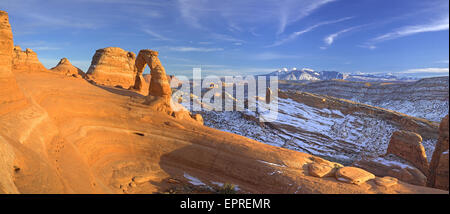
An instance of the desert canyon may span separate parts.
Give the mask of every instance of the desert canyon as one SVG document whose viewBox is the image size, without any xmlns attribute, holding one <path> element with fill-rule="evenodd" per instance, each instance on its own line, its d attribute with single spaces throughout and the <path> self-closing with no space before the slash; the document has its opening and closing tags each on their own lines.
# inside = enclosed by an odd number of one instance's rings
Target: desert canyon
<svg viewBox="0 0 450 214">
<path fill-rule="evenodd" d="M 331 194 L 355 194 L 366 193 L 389 194 L 449 194 L 449 162 L 448 79 L 425 79 L 414 83 L 377 85 L 373 86 L 333 80 L 315 82 L 306 85 L 280 81 L 279 98 L 279 120 L 262 124 L 253 112 L 217 112 L 211 111 L 191 112 L 181 104 L 172 101 L 172 94 L 182 82 L 167 72 L 159 59 L 159 52 L 143 47 L 138 54 L 115 47 L 100 48 L 93 54 L 92 62 L 86 73 L 70 63 L 70 59 L 64 58 L 52 69 L 45 68 L 39 60 L 37 53 L 14 44 L 8 13 L 0 10 L 0 194 L 37 193 L 215 193 L 226 184 L 234 184 L 236 193 Z M 428 105 L 434 107 L 431 112 L 401 108 L 415 102 L 424 102 L 421 109 Z M 390 97 L 393 90 L 398 90 L 415 98 L 406 102 L 407 96 Z M 219 94 L 226 102 L 235 99 L 232 95 Z M 424 94 L 427 90 L 439 98 L 433 99 Z M 150 74 L 143 73 L 146 66 L 150 67 Z"/>
</svg>

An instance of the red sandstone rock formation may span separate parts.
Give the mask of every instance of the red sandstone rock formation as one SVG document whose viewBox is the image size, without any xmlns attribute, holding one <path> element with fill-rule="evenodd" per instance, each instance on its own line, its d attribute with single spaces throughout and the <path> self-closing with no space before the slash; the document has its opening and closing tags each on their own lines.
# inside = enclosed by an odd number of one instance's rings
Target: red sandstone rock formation
<svg viewBox="0 0 450 214">
<path fill-rule="evenodd" d="M 170 115 L 178 119 L 185 119 L 194 120 L 202 124 L 203 124 L 203 119 L 201 115 L 193 115 L 188 111 L 180 104 L 172 101 L 172 91 L 171 86 L 169 82 L 170 78 L 165 72 L 165 70 L 160 61 L 158 57 L 158 52 L 146 49 L 140 51 L 136 59 L 136 66 L 137 70 L 134 87 L 132 87 L 134 90 L 141 91 L 143 88 L 145 81 L 142 75 L 144 71 L 146 65 L 148 65 L 151 71 L 150 76 L 149 87 L 148 92 L 147 103 L 155 109 L 155 110 L 165 112 Z"/>
<path fill-rule="evenodd" d="M 0 116 L 9 112 L 26 104 L 27 102 L 18 87 L 15 79 L 12 73 L 12 66 L 13 44 L 13 37 L 11 27 L 9 21 L 8 13 L 0 10 Z"/>
<path fill-rule="evenodd" d="M 109 47 L 97 50 L 92 59 L 91 65 L 87 73 L 87 77 L 97 83 L 110 86 L 119 86 L 123 88 L 128 88 L 134 85 L 136 73 L 135 64 L 135 55 L 133 52 L 129 52 L 117 47 Z"/>
<path fill-rule="evenodd" d="M 51 70 L 68 76 L 79 77 L 84 78 L 85 74 L 82 70 L 72 65 L 67 58 L 62 58 L 59 63 L 53 68 Z"/>
<path fill-rule="evenodd" d="M 389 176 L 397 178 L 402 181 L 421 186 L 425 186 L 428 172 L 428 164 L 424 148 L 422 144 L 422 137 L 416 133 L 407 131 L 397 131 L 392 134 L 387 150 L 386 154 L 379 157 L 371 158 L 364 158 L 353 163 L 353 165 L 362 168 L 371 172 L 378 176 Z"/>
<path fill-rule="evenodd" d="M 411 163 L 422 172 L 426 175 L 428 174 L 428 163 L 426 155 L 425 150 L 422 144 L 422 137 L 418 134 L 413 132 L 405 131 L 397 131 L 392 134 L 387 150 L 386 154 L 393 154 Z"/>
<path fill-rule="evenodd" d="M 15 46 L 13 52 L 13 72 L 18 72 L 43 71 L 48 71 L 42 64 L 39 60 L 36 53 L 30 49 L 28 48 L 24 51 L 23 52 L 20 46 Z"/>
<path fill-rule="evenodd" d="M 159 60 L 158 56 L 158 52 L 147 49 L 140 51 L 136 59 L 136 66 L 137 70 L 134 87 L 136 90 L 140 90 L 142 87 L 142 83 L 146 81 L 143 79 L 142 74 L 144 70 L 146 65 L 148 65 L 150 69 L 151 73 L 150 72 L 151 77 L 149 89 L 149 95 L 157 97 L 166 97 L 172 95 L 172 91 L 164 68 Z"/>
<path fill-rule="evenodd" d="M 439 129 L 439 138 L 432 156 L 430 167 L 429 176 L 427 182 L 427 186 L 432 187 L 443 189 L 445 190 L 449 190 L 449 115 L 442 119 Z"/>
</svg>

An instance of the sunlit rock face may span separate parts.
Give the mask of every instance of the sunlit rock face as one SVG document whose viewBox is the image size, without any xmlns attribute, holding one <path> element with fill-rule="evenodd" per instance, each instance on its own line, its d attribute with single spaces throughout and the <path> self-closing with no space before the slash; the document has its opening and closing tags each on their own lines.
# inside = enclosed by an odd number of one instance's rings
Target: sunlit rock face
<svg viewBox="0 0 450 214">
<path fill-rule="evenodd" d="M 48 71 L 42 64 L 39 60 L 36 52 L 35 52 L 27 47 L 24 51 L 20 46 L 14 46 L 13 51 L 13 55 L 12 66 L 13 72 L 32 72 L 41 71 L 43 72 Z"/>
<path fill-rule="evenodd" d="M 16 82 L 12 72 L 13 46 L 13 36 L 11 28 L 9 21 L 8 13 L 0 10 L 0 116 L 9 112 L 26 104 L 27 103 L 22 93 L 19 89 Z"/>
<path fill-rule="evenodd" d="M 449 115 L 442 119 L 439 130 L 439 138 L 437 143 L 436 148 L 433 154 L 430 165 L 430 170 L 428 179 L 427 184 L 429 187 L 433 187 L 442 189 L 449 190 Z"/>
<path fill-rule="evenodd" d="M 165 70 L 160 61 L 158 57 L 158 52 L 146 49 L 140 51 L 136 60 L 137 76 L 141 77 L 146 65 L 148 65 L 150 69 L 151 73 L 150 83 L 149 90 L 149 95 L 159 97 L 166 97 L 172 95 L 172 91 L 170 86 L 169 79 L 166 74 Z M 145 82 L 144 78 L 137 78 L 135 79 L 140 80 L 135 83 L 135 89 L 140 90 L 142 82 Z"/>
<path fill-rule="evenodd" d="M 84 78 L 85 74 L 82 70 L 72 65 L 68 59 L 66 58 L 64 58 L 60 60 L 60 62 L 53 68 L 49 70 L 68 76 L 70 76 L 80 78 Z"/>
<path fill-rule="evenodd" d="M 135 59 L 136 55 L 132 52 L 126 51 L 120 48 L 116 47 L 109 47 L 97 50 L 92 59 L 91 65 L 87 73 L 87 77 L 92 80 L 98 84 L 106 85 L 111 86 L 119 86 L 128 89 L 129 87 L 134 85 L 136 73 L 135 63 Z"/>
</svg>

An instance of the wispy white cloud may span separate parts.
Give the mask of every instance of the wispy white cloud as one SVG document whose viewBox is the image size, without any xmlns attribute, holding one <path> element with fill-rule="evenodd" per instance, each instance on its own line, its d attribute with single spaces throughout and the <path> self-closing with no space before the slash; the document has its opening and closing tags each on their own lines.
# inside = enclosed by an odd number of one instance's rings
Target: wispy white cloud
<svg viewBox="0 0 450 214">
<path fill-rule="evenodd" d="M 332 24 L 348 20 L 352 18 L 353 17 L 346 17 L 340 19 L 328 21 L 321 22 L 312 26 L 309 27 L 303 30 L 295 32 L 291 34 L 287 37 L 283 39 L 276 41 L 271 45 L 265 47 L 272 47 L 279 46 L 287 42 L 291 41 L 295 39 L 301 35 L 311 31 L 317 28 L 325 25 Z"/>
<path fill-rule="evenodd" d="M 306 0 L 302 1 L 290 0 L 285 0 L 280 4 L 279 23 L 279 27 L 277 33 L 278 35 L 284 32 L 286 27 L 293 23 L 298 21 L 303 18 L 309 15 L 321 7 L 329 3 L 336 1 L 337 0 Z"/>
<path fill-rule="evenodd" d="M 295 55 L 282 54 L 271 52 L 264 52 L 262 53 L 256 54 L 248 57 L 249 59 L 258 60 L 268 60 L 285 59 L 296 59 L 301 58 L 301 56 Z"/>
<path fill-rule="evenodd" d="M 221 48 L 212 48 L 198 47 L 194 47 L 180 46 L 178 47 L 166 47 L 168 50 L 180 52 L 211 52 L 222 51 L 225 49 Z"/>
<path fill-rule="evenodd" d="M 324 42 L 329 46 L 333 44 L 333 43 L 336 39 L 338 37 L 342 34 L 349 32 L 358 28 L 362 26 L 356 26 L 354 27 L 347 28 L 345 29 L 340 31 L 329 35 L 324 38 Z"/>
<path fill-rule="evenodd" d="M 226 41 L 236 43 L 236 42 L 243 43 L 246 41 L 239 39 L 238 39 L 228 35 L 224 34 L 215 33 L 211 33 L 210 36 L 212 38 L 218 40 Z"/>
<path fill-rule="evenodd" d="M 417 68 L 415 69 L 409 69 L 405 71 L 399 72 L 398 73 L 410 74 L 421 73 L 443 73 L 441 74 L 449 73 L 449 68 Z"/>
<path fill-rule="evenodd" d="M 95 29 L 99 27 L 101 25 L 98 23 L 96 23 L 91 20 L 88 21 L 86 20 L 75 19 L 70 17 L 63 17 L 61 16 L 55 17 L 47 15 L 35 13 L 29 13 L 25 16 L 33 20 L 31 24 L 35 26 L 42 26 L 63 27 L 76 28 Z"/>
<path fill-rule="evenodd" d="M 153 37 L 158 40 L 167 41 L 172 41 L 173 39 L 166 37 L 160 34 L 147 29 L 142 30 L 147 34 Z"/>
<path fill-rule="evenodd" d="M 449 64 L 449 60 L 447 59 L 445 60 L 440 60 L 435 62 L 435 63 L 444 64 Z"/>
<path fill-rule="evenodd" d="M 358 45 L 358 47 L 363 48 L 370 49 L 368 50 L 373 50 L 377 48 L 375 45 L 371 44 L 365 44 L 361 45 Z"/>
<path fill-rule="evenodd" d="M 376 43 L 399 38 L 425 32 L 431 32 L 447 30 L 449 29 L 449 17 L 447 13 L 447 16 L 445 16 L 439 19 L 433 21 L 429 23 L 418 25 L 411 25 L 399 28 L 393 31 L 379 36 L 372 39 L 371 42 Z"/>
<path fill-rule="evenodd" d="M 315 11 L 325 5 L 338 0 L 256 0 L 236 1 L 231 4 L 227 1 L 184 0 L 177 0 L 177 6 L 182 18 L 189 26 L 199 29 L 208 30 L 207 23 L 210 19 L 204 17 L 213 17 L 218 19 L 222 19 L 221 23 L 228 23 L 227 29 L 234 32 L 241 32 L 245 30 L 240 25 L 250 23 L 258 25 L 266 24 L 277 24 L 276 34 L 282 34 L 286 27 L 313 13 Z"/>
</svg>

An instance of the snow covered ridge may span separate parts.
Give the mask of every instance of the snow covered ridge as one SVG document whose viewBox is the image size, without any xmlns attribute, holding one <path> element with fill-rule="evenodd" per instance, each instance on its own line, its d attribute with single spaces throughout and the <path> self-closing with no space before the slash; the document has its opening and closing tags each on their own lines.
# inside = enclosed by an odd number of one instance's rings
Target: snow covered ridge
<svg viewBox="0 0 450 214">
<path fill-rule="evenodd" d="M 271 73 L 258 76 L 278 76 L 280 80 L 294 80 L 307 81 L 330 80 L 335 79 L 353 81 L 378 82 L 400 82 L 415 81 L 418 79 L 411 77 L 401 77 L 388 73 L 373 74 L 365 73 L 344 73 L 336 71 L 316 71 L 312 69 L 308 68 L 304 68 L 300 70 L 296 68 L 289 70 L 287 68 L 283 68 L 278 70 Z"/>
<path fill-rule="evenodd" d="M 281 81 L 279 85 L 280 89 L 288 89 L 309 92 L 322 95 L 326 95 L 380 107 L 392 110 L 416 117 L 438 122 L 448 113 L 449 105 L 449 82 L 448 77 L 435 77 L 433 78 L 426 78 L 415 82 L 399 83 L 379 83 L 353 82 L 336 80 L 320 81 L 301 84 L 288 81 Z"/>
<path fill-rule="evenodd" d="M 245 136 L 267 144 L 282 147 L 307 153 L 322 157 L 330 160 L 348 164 L 367 156 L 378 156 L 385 153 L 392 133 L 397 130 L 413 130 L 422 135 L 427 155 L 431 157 L 438 135 L 438 124 L 384 109 L 334 98 L 306 93 L 290 92 L 280 92 L 279 107 L 279 113 L 276 121 L 269 123 L 260 123 L 255 112 L 219 112 L 209 111 L 201 113 L 207 126 Z"/>
</svg>

